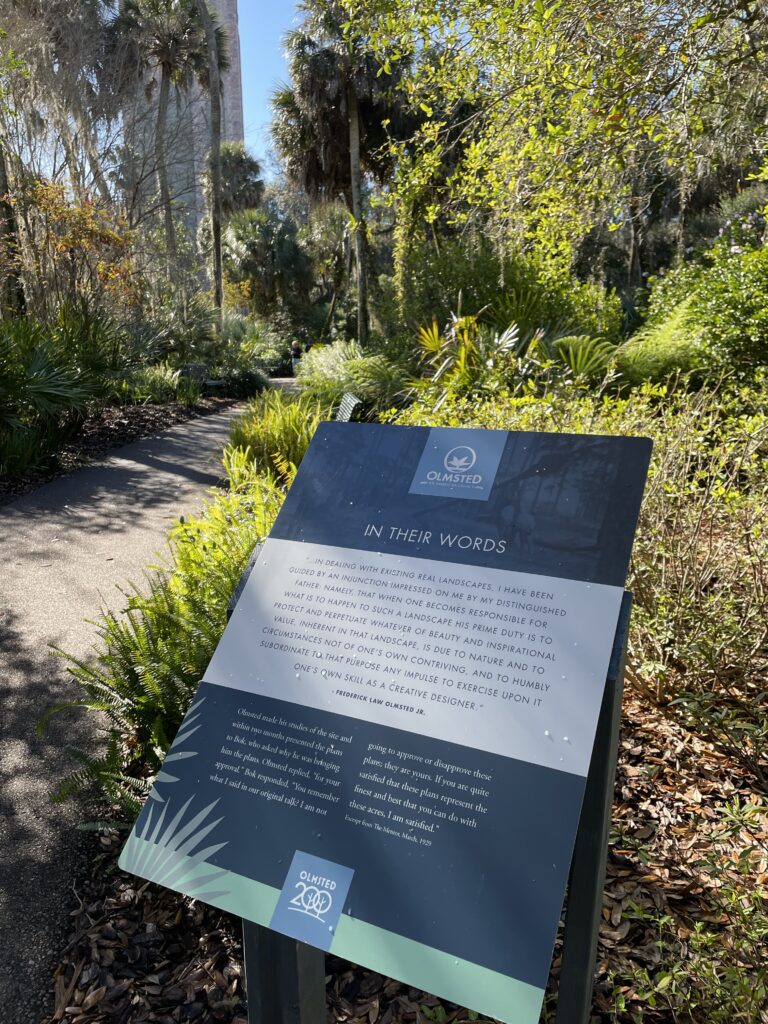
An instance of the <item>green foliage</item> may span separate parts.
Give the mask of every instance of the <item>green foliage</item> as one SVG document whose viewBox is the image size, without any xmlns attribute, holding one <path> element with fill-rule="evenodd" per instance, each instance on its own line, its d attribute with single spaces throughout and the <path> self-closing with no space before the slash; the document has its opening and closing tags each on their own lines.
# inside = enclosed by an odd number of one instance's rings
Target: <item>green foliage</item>
<svg viewBox="0 0 768 1024">
<path fill-rule="evenodd" d="M 199 402 L 202 395 L 202 387 L 201 383 L 188 377 L 181 377 L 179 383 L 177 394 L 177 398 L 180 403 L 188 408 L 194 408 Z"/>
<path fill-rule="evenodd" d="M 226 394 L 232 397 L 244 399 L 254 397 L 270 387 L 270 383 L 264 372 L 255 367 L 242 366 L 222 369 L 220 376 L 224 381 Z"/>
<path fill-rule="evenodd" d="M 225 221 L 245 210 L 257 208 L 261 203 L 264 193 L 264 184 L 261 178 L 261 167 L 258 160 L 247 151 L 243 143 L 226 141 L 221 144 L 222 206 L 222 215 Z M 209 204 L 211 200 L 210 164 L 212 160 L 209 153 L 206 169 L 203 175 L 203 189 Z"/>
<path fill-rule="evenodd" d="M 175 400 L 179 389 L 180 379 L 180 371 L 172 369 L 168 364 L 143 367 L 128 371 L 112 381 L 110 397 L 122 404 L 160 404 Z"/>
<path fill-rule="evenodd" d="M 171 557 L 169 569 L 153 573 L 147 587 L 127 593 L 127 610 L 120 613 L 105 611 L 97 626 L 97 640 L 91 657 L 82 660 L 65 655 L 70 673 L 81 690 L 81 700 L 62 707 L 81 706 L 106 716 L 110 738 L 105 756 L 96 760 L 80 757 L 83 767 L 63 783 L 59 793 L 63 798 L 85 783 L 96 782 L 109 800 L 128 812 L 137 809 L 136 793 L 146 792 L 147 775 L 156 773 L 188 707 L 224 628 L 226 607 L 254 546 L 266 537 L 282 500 L 282 492 L 252 472 L 241 471 L 230 492 L 214 496 L 202 516 L 179 521 L 170 533 Z"/>
<path fill-rule="evenodd" d="M 677 374 L 696 376 L 697 371 L 703 371 L 707 361 L 691 312 L 691 301 L 690 297 L 670 309 L 664 317 L 655 319 L 651 325 L 639 331 L 616 351 L 616 365 L 623 379 L 634 385 L 639 385 L 646 381 L 661 382 Z"/>
<path fill-rule="evenodd" d="M 768 248 L 742 252 L 735 246 L 726 253 L 720 249 L 714 263 L 701 277 L 692 297 L 692 316 L 696 325 L 702 333 L 703 343 L 712 361 L 721 367 L 738 369 L 740 373 L 768 363 Z"/>
<path fill-rule="evenodd" d="M 268 392 L 250 404 L 245 414 L 233 423 L 230 438 L 232 447 L 248 450 L 252 466 L 266 475 L 276 474 L 282 480 L 286 479 L 285 465 L 298 467 L 319 423 L 326 418 L 323 406 L 317 401 L 307 396 L 292 397 L 277 390 Z"/>
<path fill-rule="evenodd" d="M 501 258 L 481 241 L 467 242 L 461 239 L 441 241 L 439 251 L 425 245 L 412 248 L 400 272 L 404 282 L 403 317 L 406 323 L 420 325 L 436 320 L 440 326 L 448 322 L 453 311 L 480 317 L 502 331 L 512 323 L 517 324 L 522 339 L 532 338 L 540 330 L 549 335 L 586 334 L 616 343 L 621 335 L 622 313 L 620 301 L 597 285 L 582 283 L 566 275 L 553 275 L 536 258 L 518 253 Z"/>
<path fill-rule="evenodd" d="M 178 366 L 197 360 L 209 361 L 214 353 L 214 338 L 216 314 L 209 300 L 199 292 L 189 294 L 182 290 L 172 296 L 163 297 L 156 306 L 150 320 L 154 337 L 154 347 L 159 356 Z"/>
<path fill-rule="evenodd" d="M 617 0 L 607 8 L 590 0 L 525 3 L 423 0 L 342 0 L 349 13 L 348 33 L 353 40 L 375 50 L 385 73 L 394 50 L 404 65 L 402 91 L 413 109 L 424 113 L 411 137 L 391 147 L 399 171 L 390 192 L 401 208 L 423 203 L 423 223 L 481 224 L 503 243 L 531 242 L 562 266 L 568 266 L 575 243 L 595 224 L 637 235 L 662 176 L 669 178 L 670 207 L 687 199 L 708 171 L 726 167 L 737 182 L 764 147 L 759 129 L 765 113 L 758 68 L 750 60 L 755 38 L 765 32 L 766 16 L 760 5 L 749 4 L 749 17 L 728 4 L 642 4 Z"/>
<path fill-rule="evenodd" d="M 239 361 L 242 365 L 258 369 L 271 376 L 291 376 L 291 342 L 294 338 L 285 333 L 271 320 L 254 318 L 245 320 L 239 351 Z"/>
<path fill-rule="evenodd" d="M 768 792 L 768 732 L 765 721 L 768 619 L 768 419 L 763 380 L 753 388 L 701 391 L 694 394 L 646 385 L 620 399 L 569 387 L 556 380 L 548 390 L 514 395 L 500 390 L 487 400 L 451 397 L 436 408 L 423 400 L 398 415 L 396 422 L 419 425 L 647 436 L 654 441 L 653 457 L 628 586 L 635 594 L 628 677 L 648 698 L 669 708 L 734 759 Z"/>
<path fill-rule="evenodd" d="M 499 331 L 482 323 L 477 316 L 453 316 L 449 328 L 442 335 L 436 323 L 419 331 L 419 340 L 424 364 L 429 368 L 427 376 L 414 381 L 413 386 L 423 403 L 433 403 L 436 409 L 448 398 L 455 399 L 472 396 L 487 398 L 492 394 L 512 391 L 519 393 L 546 390 L 554 381 L 585 386 L 607 378 L 617 350 L 609 343 L 583 335 L 548 338 L 542 331 L 522 335 L 515 322 Z"/>
<path fill-rule="evenodd" d="M 98 378 L 69 359 L 63 346 L 41 325 L 29 320 L 0 322 L 0 475 L 16 476 L 51 457 L 85 412 L 89 404 L 102 395 L 102 383 Z"/>
<path fill-rule="evenodd" d="M 246 210 L 232 217 L 223 234 L 223 252 L 225 267 L 230 281 L 247 283 L 252 311 L 261 315 L 272 314 L 279 305 L 290 306 L 306 297 L 311 285 L 311 269 L 308 258 L 298 240 L 298 226 L 290 217 L 284 216 L 270 204 L 259 210 Z"/>
<path fill-rule="evenodd" d="M 604 378 L 616 356 L 616 348 L 610 343 L 584 335 L 575 335 L 557 338 L 549 346 L 552 358 L 566 366 L 575 380 L 592 381 Z"/>
<path fill-rule="evenodd" d="M 500 334 L 480 324 L 476 316 L 454 316 L 448 330 L 442 335 L 434 321 L 430 328 L 422 327 L 418 334 L 424 362 L 430 367 L 431 376 L 413 383 L 426 401 L 428 396 L 434 400 L 437 409 L 447 397 L 457 398 L 484 390 L 491 391 L 504 386 L 505 380 L 513 374 L 518 365 L 518 358 L 529 345 L 521 343 L 517 326 L 513 324 Z"/>
<path fill-rule="evenodd" d="M 138 361 L 144 354 L 137 348 L 136 341 L 125 327 L 100 309 L 94 308 L 83 302 L 76 304 L 69 302 L 61 304 L 53 323 L 47 329 L 52 344 L 61 357 L 92 376 L 104 377 Z"/>
<path fill-rule="evenodd" d="M 666 275 L 653 279 L 648 308 L 648 323 L 650 332 L 659 327 L 661 347 L 685 363 L 719 372 L 726 370 L 748 375 L 758 366 L 768 364 L 768 248 L 746 249 L 727 240 L 721 240 L 704 254 L 699 262 L 679 265 Z M 686 346 L 683 337 L 684 326 L 693 342 Z M 686 358 L 683 352 L 684 347 L 692 349 Z"/>
<path fill-rule="evenodd" d="M 382 354 L 364 354 L 355 342 L 337 342 L 329 346 L 316 345 L 301 359 L 298 377 L 303 394 L 327 408 L 338 405 L 345 393 L 350 392 L 363 401 L 369 412 L 386 409 L 401 404 L 406 386 L 406 373 L 402 366 L 389 360 Z"/>
</svg>

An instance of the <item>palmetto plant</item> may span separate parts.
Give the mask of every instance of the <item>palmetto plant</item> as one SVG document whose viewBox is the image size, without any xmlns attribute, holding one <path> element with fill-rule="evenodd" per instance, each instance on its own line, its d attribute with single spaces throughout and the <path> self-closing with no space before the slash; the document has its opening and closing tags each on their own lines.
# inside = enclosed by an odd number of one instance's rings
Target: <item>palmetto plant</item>
<svg viewBox="0 0 768 1024">
<path fill-rule="evenodd" d="M 447 330 L 443 334 L 434 321 L 429 327 L 420 327 L 419 340 L 424 364 L 432 371 L 430 377 L 413 383 L 417 390 L 439 390 L 438 405 L 449 395 L 460 396 L 469 392 L 494 373 L 502 373 L 513 365 L 520 348 L 519 331 L 514 323 L 500 333 L 481 323 L 478 316 L 454 316 Z"/>
<path fill-rule="evenodd" d="M 571 372 L 575 380 L 592 380 L 603 377 L 615 360 L 617 349 L 611 343 L 584 335 L 572 335 L 555 339 L 547 347 L 551 357 L 555 362 L 564 364 Z"/>
<path fill-rule="evenodd" d="M 25 320 L 0 322 L 0 475 L 20 474 L 53 451 L 60 436 L 101 392 L 101 383 L 98 378 L 70 360 L 57 344 L 54 335 L 35 322 Z"/>
</svg>

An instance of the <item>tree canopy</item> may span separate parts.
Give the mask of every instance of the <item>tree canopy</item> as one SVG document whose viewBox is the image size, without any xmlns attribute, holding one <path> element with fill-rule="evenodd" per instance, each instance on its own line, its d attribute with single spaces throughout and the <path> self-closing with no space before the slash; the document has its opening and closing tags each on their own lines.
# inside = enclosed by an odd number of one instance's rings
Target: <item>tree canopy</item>
<svg viewBox="0 0 768 1024">
<path fill-rule="evenodd" d="M 498 237 L 533 240 L 550 254 L 571 258 L 574 243 L 599 221 L 619 226 L 632 215 L 632 203 L 644 198 L 659 174 L 672 175 L 682 207 L 704 173 L 731 163 L 744 176 L 759 165 L 763 152 L 766 103 L 764 68 L 768 13 L 760 0 L 670 3 L 659 0 L 532 0 L 525 2 L 462 0 L 342 0 L 349 16 L 345 29 L 351 38 L 364 39 L 375 49 L 386 74 L 393 56 L 406 62 L 400 85 L 412 107 L 425 116 L 410 141 L 391 146 L 398 168 L 396 190 L 404 200 L 433 184 L 445 154 L 460 148 L 462 157 L 425 215 L 435 219 L 446 207 L 457 224 L 486 215 Z M 452 111 L 469 103 L 473 109 L 462 119 L 451 118 Z"/>
</svg>

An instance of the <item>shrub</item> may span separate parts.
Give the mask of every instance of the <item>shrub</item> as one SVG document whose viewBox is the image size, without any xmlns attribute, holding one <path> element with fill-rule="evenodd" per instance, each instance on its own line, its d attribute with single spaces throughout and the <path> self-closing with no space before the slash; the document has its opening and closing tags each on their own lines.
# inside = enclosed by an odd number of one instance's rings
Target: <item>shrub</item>
<svg viewBox="0 0 768 1024">
<path fill-rule="evenodd" d="M 0 321 L 0 475 L 17 476 L 49 459 L 71 433 L 90 404 L 104 393 L 100 378 L 69 361 L 41 325 L 31 321 Z"/>
<path fill-rule="evenodd" d="M 188 294 L 182 293 L 162 299 L 153 317 L 152 328 L 158 353 L 173 364 L 180 366 L 193 361 L 211 361 L 214 351 L 215 312 L 209 300 L 199 293 Z"/>
<path fill-rule="evenodd" d="M 511 323 L 516 323 L 524 340 L 542 329 L 549 334 L 586 334 L 616 343 L 621 335 L 623 313 L 619 299 L 598 285 L 582 282 L 570 277 L 553 277 L 535 258 L 524 254 L 511 255 L 501 259 L 484 243 L 457 239 L 442 241 L 439 253 L 431 247 L 414 248 L 402 276 L 405 283 L 406 295 L 403 311 L 406 324 L 412 328 L 428 324 L 435 320 L 442 328 L 455 310 L 464 315 L 477 315 L 485 311 L 485 319 L 501 332 Z"/>
<path fill-rule="evenodd" d="M 243 367 L 223 370 L 220 375 L 224 382 L 227 395 L 242 399 L 250 398 L 261 393 L 270 387 L 270 383 L 265 373 L 256 368 Z"/>
<path fill-rule="evenodd" d="M 635 595 L 628 677 L 647 697 L 678 715 L 735 759 L 768 791 L 768 724 L 765 718 L 768 622 L 768 410 L 763 389 L 705 390 L 694 394 L 646 385 L 624 398 L 608 398 L 557 386 L 545 394 L 517 397 L 499 392 L 490 400 L 447 400 L 436 410 L 421 402 L 398 415 L 397 423 L 648 436 L 654 440 L 653 460 L 635 547 L 629 585 Z"/>
<path fill-rule="evenodd" d="M 138 795 L 147 789 L 146 775 L 156 773 L 192 699 L 225 626 L 226 607 L 254 546 L 266 537 L 281 503 L 283 494 L 266 481 L 241 469 L 232 491 L 213 497 L 202 516 L 179 520 L 170 535 L 171 559 L 168 570 L 151 575 L 148 587 L 126 593 L 128 607 L 124 613 L 105 612 L 97 627 L 97 639 L 91 658 L 81 660 L 66 655 L 68 670 L 82 691 L 82 700 L 63 707 L 80 706 L 106 715 L 111 736 L 104 756 L 94 759 L 80 753 L 81 768 L 62 783 L 58 791 L 59 800 L 93 783 L 105 798 L 132 818 L 139 810 Z"/>
<path fill-rule="evenodd" d="M 355 342 L 337 342 L 328 346 L 315 345 L 301 360 L 299 368 L 299 382 L 304 394 L 327 407 L 338 405 L 345 392 L 351 392 L 364 402 L 370 412 L 389 408 L 402 402 L 406 384 L 406 370 L 399 364 L 391 361 L 382 354 L 363 354 Z"/>
<path fill-rule="evenodd" d="M 233 447 L 248 450 L 254 466 L 263 473 L 275 474 L 284 480 L 290 466 L 298 467 L 319 423 L 326 417 L 322 405 L 308 396 L 293 397 L 276 390 L 268 392 L 250 404 L 245 414 L 233 423 L 230 438 Z"/>
<path fill-rule="evenodd" d="M 701 276 L 693 293 L 691 310 L 694 323 L 702 333 L 703 343 L 712 361 L 719 366 L 744 372 L 768 363 L 768 248 L 743 252 L 734 246 L 735 251 L 725 253 Z"/>
<path fill-rule="evenodd" d="M 249 364 L 271 376 L 290 376 L 292 371 L 291 360 L 291 340 L 273 327 L 266 324 L 255 324 L 251 332 L 244 340 L 242 348 L 243 357 L 248 360 Z"/>
<path fill-rule="evenodd" d="M 154 366 L 134 369 L 113 380 L 110 390 L 110 397 L 123 404 L 160 404 L 175 400 L 179 387 L 180 376 L 178 370 L 173 370 L 167 363 Z"/>
<path fill-rule="evenodd" d="M 666 317 L 639 331 L 628 341 L 618 348 L 616 355 L 617 368 L 624 379 L 631 384 L 637 385 L 646 381 L 661 382 L 676 374 L 683 374 L 695 378 L 702 375 L 708 358 L 702 347 L 700 336 L 694 326 L 690 298 L 673 307 Z"/>
<path fill-rule="evenodd" d="M 695 339 L 698 352 L 694 357 L 698 369 L 719 372 L 732 370 L 748 377 L 757 366 L 768 364 L 768 249 L 744 247 L 721 239 L 703 255 L 700 262 L 680 265 L 668 274 L 651 281 L 652 288 L 648 305 L 648 327 L 662 330 L 661 340 L 668 350 L 677 349 L 682 359 L 682 318 Z M 673 343 L 670 336 L 674 333 L 679 339 Z"/>
</svg>

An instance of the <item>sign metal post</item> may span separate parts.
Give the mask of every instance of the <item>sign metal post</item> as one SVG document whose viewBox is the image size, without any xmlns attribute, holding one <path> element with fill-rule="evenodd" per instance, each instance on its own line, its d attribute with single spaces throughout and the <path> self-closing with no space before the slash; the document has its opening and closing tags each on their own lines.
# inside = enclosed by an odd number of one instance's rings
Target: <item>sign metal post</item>
<svg viewBox="0 0 768 1024">
<path fill-rule="evenodd" d="M 601 918 L 621 715 L 624 674 L 632 596 L 626 592 L 622 603 L 600 715 L 571 868 L 563 942 L 562 959 L 555 1024 L 588 1024 L 591 1011 L 599 927 Z"/>
</svg>

